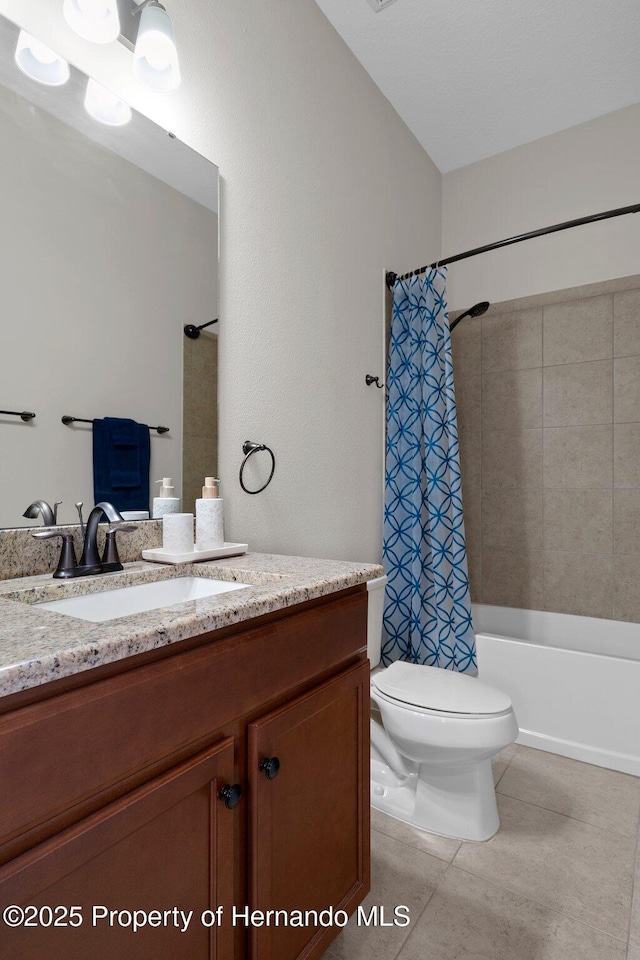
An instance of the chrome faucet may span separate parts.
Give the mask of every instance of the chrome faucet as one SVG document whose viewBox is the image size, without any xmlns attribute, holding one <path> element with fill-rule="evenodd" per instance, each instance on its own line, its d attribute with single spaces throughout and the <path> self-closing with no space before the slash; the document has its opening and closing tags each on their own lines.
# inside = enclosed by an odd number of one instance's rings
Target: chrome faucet
<svg viewBox="0 0 640 960">
<path fill-rule="evenodd" d="M 126 523 L 119 512 L 111 503 L 104 501 L 97 504 L 89 515 L 84 533 L 84 542 L 82 555 L 79 564 L 76 560 L 73 541 L 73 533 L 61 530 L 52 530 L 32 532 L 32 536 L 37 539 L 47 539 L 59 536 L 63 541 L 61 553 L 57 568 L 53 575 L 56 578 L 68 579 L 119 571 L 124 568 L 119 558 L 115 539 L 118 532 L 130 532 L 136 529 L 136 525 Z M 99 556 L 97 543 L 98 527 L 103 515 L 110 521 L 103 556 Z"/>
<path fill-rule="evenodd" d="M 44 526 L 53 526 L 57 524 L 57 507 L 61 505 L 62 501 L 55 502 L 53 509 L 46 500 L 38 499 L 29 505 L 22 516 L 29 519 L 35 519 L 41 514 Z"/>
</svg>

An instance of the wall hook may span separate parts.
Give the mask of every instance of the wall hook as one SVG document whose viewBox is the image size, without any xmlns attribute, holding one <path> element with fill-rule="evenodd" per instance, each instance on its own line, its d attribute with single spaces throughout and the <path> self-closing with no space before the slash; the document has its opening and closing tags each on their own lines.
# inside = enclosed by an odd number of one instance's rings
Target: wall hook
<svg viewBox="0 0 640 960">
<path fill-rule="evenodd" d="M 219 317 L 213 320 L 198 326 L 191 324 L 185 325 L 183 329 L 186 337 L 195 340 L 200 337 L 200 331 L 214 324 L 219 322 Z"/>
<path fill-rule="evenodd" d="M 374 376 L 367 374 L 365 377 L 365 381 L 367 386 L 371 386 L 371 385 L 375 384 L 378 389 L 383 389 L 384 385 L 379 382 L 379 376 Z"/>
</svg>

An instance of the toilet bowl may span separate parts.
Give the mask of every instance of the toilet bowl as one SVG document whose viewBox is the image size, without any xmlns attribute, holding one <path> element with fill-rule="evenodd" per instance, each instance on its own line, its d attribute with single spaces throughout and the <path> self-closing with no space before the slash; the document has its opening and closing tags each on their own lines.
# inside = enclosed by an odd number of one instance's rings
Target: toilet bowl
<svg viewBox="0 0 640 960">
<path fill-rule="evenodd" d="M 371 686 L 372 709 L 371 730 L 371 801 L 373 806 L 390 815 L 428 831 L 459 839 L 482 841 L 496 834 L 499 824 L 491 764 L 492 757 L 518 737 L 518 726 L 509 696 L 473 677 L 433 667 L 397 661 L 385 669 L 379 669 L 385 578 L 368 583 L 369 597 L 368 649 L 372 669 Z"/>
</svg>

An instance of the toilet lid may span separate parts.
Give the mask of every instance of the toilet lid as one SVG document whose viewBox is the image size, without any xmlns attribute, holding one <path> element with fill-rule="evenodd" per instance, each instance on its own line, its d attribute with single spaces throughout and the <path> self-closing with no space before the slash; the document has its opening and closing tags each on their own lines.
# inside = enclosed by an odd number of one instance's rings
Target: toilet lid
<svg viewBox="0 0 640 960">
<path fill-rule="evenodd" d="M 488 685 L 473 677 L 434 667 L 398 661 L 373 677 L 371 682 L 383 694 L 405 704 L 442 712 L 475 715 L 502 713 L 512 707 L 511 699 L 507 694 Z"/>
</svg>

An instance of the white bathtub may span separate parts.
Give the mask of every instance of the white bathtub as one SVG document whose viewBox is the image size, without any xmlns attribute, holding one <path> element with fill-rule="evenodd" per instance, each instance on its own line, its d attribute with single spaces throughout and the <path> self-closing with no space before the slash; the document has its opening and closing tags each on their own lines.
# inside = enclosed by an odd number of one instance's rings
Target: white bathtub
<svg viewBox="0 0 640 960">
<path fill-rule="evenodd" d="M 519 743 L 609 768 L 640 776 L 640 624 L 476 604 L 473 609 L 478 655 L 479 678 L 510 693 L 520 728 Z"/>
</svg>

